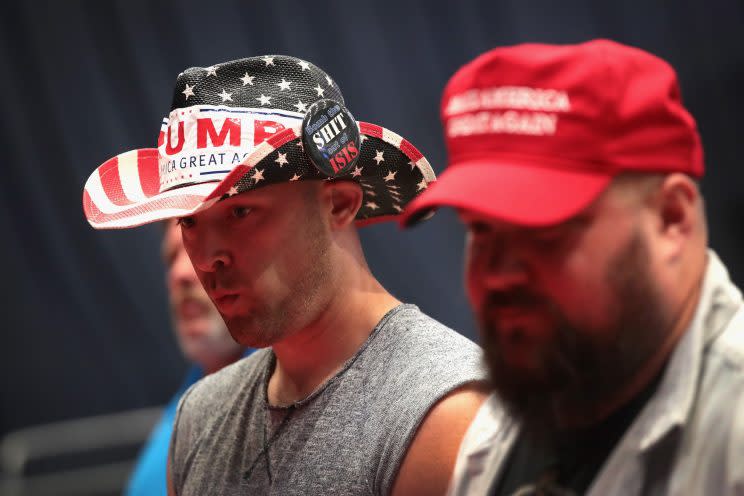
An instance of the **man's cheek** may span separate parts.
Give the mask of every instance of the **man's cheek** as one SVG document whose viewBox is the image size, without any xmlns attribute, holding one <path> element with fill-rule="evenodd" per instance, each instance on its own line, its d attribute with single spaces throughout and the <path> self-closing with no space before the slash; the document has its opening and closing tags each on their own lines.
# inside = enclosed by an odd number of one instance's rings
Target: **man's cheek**
<svg viewBox="0 0 744 496">
<path fill-rule="evenodd" d="M 482 288 L 482 271 L 478 270 L 477 266 L 470 253 L 466 252 L 464 267 L 464 280 L 466 292 L 473 310 L 477 311 L 481 304 L 483 291 Z"/>
</svg>

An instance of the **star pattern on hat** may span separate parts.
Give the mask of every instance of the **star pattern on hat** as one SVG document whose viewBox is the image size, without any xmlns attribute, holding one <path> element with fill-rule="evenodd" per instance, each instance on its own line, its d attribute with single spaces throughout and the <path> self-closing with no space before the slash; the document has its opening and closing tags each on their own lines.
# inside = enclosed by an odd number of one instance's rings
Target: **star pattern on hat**
<svg viewBox="0 0 744 496">
<path fill-rule="evenodd" d="M 185 98 L 187 101 L 189 97 L 194 95 L 193 88 L 195 87 L 188 85 L 190 84 L 186 84 L 185 87 L 184 91 L 182 92 L 185 96 Z"/>
<path fill-rule="evenodd" d="M 376 155 L 373 159 L 377 164 L 378 165 L 382 162 L 384 161 L 383 155 L 384 151 L 376 150 Z"/>
<path fill-rule="evenodd" d="M 277 158 L 273 161 L 276 162 L 281 167 L 284 165 L 290 163 L 287 159 L 287 154 L 285 153 L 277 152 Z"/>
<path fill-rule="evenodd" d="M 249 109 L 260 107 L 269 110 L 286 111 L 303 115 L 319 98 L 328 98 L 344 103 L 343 96 L 331 77 L 312 64 L 292 57 L 277 55 L 271 55 L 228 62 L 208 67 L 187 69 L 179 77 L 173 97 L 171 110 L 184 109 L 198 105 L 208 105 Z M 400 146 L 386 141 L 378 133 L 366 135 L 360 132 L 359 155 L 353 166 L 338 179 L 353 179 L 361 185 L 363 196 L 362 204 L 357 214 L 359 220 L 398 214 L 412 198 L 427 186 L 423 170 L 416 163 L 417 159 L 401 150 Z M 224 194 L 223 198 L 270 184 L 310 180 L 329 179 L 309 161 L 300 139 L 296 138 L 278 147 L 251 168 Z"/>
<path fill-rule="evenodd" d="M 305 114 L 312 103 L 321 97 L 328 98 L 344 103 L 343 97 L 332 79 L 320 69 L 305 61 L 292 57 L 276 55 L 269 55 L 217 64 L 202 68 L 197 67 L 185 70 L 178 78 L 178 95 L 174 95 L 171 110 L 192 105 L 222 105 L 247 108 L 268 107 Z M 325 86 L 329 79 L 334 85 Z"/>
<path fill-rule="evenodd" d="M 396 215 L 403 211 L 405 206 L 418 192 L 417 182 L 427 183 L 418 167 L 412 171 L 406 165 L 410 159 L 400 149 L 375 137 L 370 137 L 366 145 L 360 148 L 359 159 L 347 173 L 347 177 L 358 182 L 363 190 L 362 204 L 357 214 L 357 219 L 363 219 Z M 282 145 L 248 171 L 238 183 L 238 191 L 242 192 L 271 184 L 309 180 L 321 180 L 332 181 L 337 179 L 322 174 L 311 163 L 298 144 L 301 140 L 297 138 Z M 392 164 L 390 169 L 381 170 L 373 159 L 382 151 L 386 163 Z"/>
</svg>

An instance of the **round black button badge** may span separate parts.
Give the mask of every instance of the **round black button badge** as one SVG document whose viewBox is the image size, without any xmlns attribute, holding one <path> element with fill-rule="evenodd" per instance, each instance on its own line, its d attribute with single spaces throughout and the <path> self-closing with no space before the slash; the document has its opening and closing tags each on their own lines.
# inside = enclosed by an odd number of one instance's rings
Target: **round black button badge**
<svg viewBox="0 0 744 496">
<path fill-rule="evenodd" d="M 350 170 L 359 158 L 360 142 L 360 136 L 358 126 L 352 115 L 341 103 L 328 99 L 322 99 L 310 106 L 303 120 L 302 129 L 302 139 L 305 152 L 318 170 L 329 177 L 336 177 L 344 174 Z"/>
</svg>

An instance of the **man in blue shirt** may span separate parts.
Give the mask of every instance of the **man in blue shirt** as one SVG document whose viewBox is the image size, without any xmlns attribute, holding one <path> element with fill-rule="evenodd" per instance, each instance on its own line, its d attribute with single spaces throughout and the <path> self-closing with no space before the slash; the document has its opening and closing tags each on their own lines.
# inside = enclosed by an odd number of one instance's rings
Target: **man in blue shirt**
<svg viewBox="0 0 744 496">
<path fill-rule="evenodd" d="M 127 496 L 149 496 L 166 493 L 166 469 L 168 450 L 176 408 L 181 395 L 193 384 L 203 377 L 220 369 L 254 350 L 242 347 L 232 339 L 223 321 L 199 281 L 182 243 L 180 229 L 174 221 L 167 221 L 162 244 L 162 256 L 167 269 L 167 282 L 172 319 L 179 345 L 185 356 L 192 364 L 182 384 L 166 406 L 161 418 L 155 427 L 140 454 L 126 491 Z"/>
</svg>

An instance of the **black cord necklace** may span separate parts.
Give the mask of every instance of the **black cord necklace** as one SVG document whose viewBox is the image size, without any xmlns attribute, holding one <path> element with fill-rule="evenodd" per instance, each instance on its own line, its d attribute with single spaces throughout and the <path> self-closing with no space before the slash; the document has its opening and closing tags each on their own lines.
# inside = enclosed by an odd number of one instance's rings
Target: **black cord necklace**
<svg viewBox="0 0 744 496">
<path fill-rule="evenodd" d="M 268 452 L 271 445 L 283 429 L 292 415 L 297 409 L 296 405 L 292 405 L 288 407 L 288 411 L 278 426 L 267 440 L 266 429 L 263 429 L 263 445 L 262 449 L 255 458 L 248 469 L 243 473 L 243 480 L 248 482 L 260 458 L 265 455 L 266 457 L 266 461 L 267 473 L 270 485 L 273 484 L 273 478 L 271 470 L 271 464 Z"/>
</svg>

